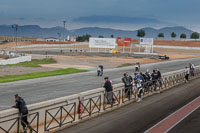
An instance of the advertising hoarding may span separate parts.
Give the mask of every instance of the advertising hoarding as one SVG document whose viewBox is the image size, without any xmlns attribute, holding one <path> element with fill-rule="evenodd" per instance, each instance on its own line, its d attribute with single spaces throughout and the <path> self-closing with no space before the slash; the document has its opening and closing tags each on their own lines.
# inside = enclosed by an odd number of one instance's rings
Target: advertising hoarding
<svg viewBox="0 0 200 133">
<path fill-rule="evenodd" d="M 116 46 L 116 39 L 114 38 L 95 38 L 91 37 L 93 38 L 89 38 L 89 47 L 92 48 L 107 48 L 114 49 Z"/>
<path fill-rule="evenodd" d="M 140 44 L 145 45 L 153 45 L 153 38 L 140 38 Z"/>
</svg>

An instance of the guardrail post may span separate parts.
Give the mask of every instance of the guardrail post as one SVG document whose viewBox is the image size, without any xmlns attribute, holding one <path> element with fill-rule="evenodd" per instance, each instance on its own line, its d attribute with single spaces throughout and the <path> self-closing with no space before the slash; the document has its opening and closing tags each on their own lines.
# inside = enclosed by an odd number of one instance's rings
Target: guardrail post
<svg viewBox="0 0 200 133">
<path fill-rule="evenodd" d="M 121 92 L 119 96 L 120 103 L 123 103 L 123 88 L 124 89 L 126 88 L 122 87 L 121 86 L 120 91 Z M 125 93 L 125 89 L 124 91 Z M 130 90 L 129 89 L 129 91 L 130 91 Z M 127 94 L 125 94 L 125 95 L 126 95 Z M 129 98 L 129 100 L 130 100 L 130 99 Z"/>
<path fill-rule="evenodd" d="M 59 125 L 61 128 L 62 124 L 62 112 L 63 108 L 62 110 L 63 107 L 61 105 L 60 110 L 60 123 Z"/>
<path fill-rule="evenodd" d="M 18 117 L 17 120 L 17 133 L 19 133 L 20 127 L 20 117 Z"/>
<path fill-rule="evenodd" d="M 39 131 L 39 112 L 36 114 L 38 115 L 37 118 L 37 131 Z"/>
<path fill-rule="evenodd" d="M 105 91 L 104 90 L 101 94 L 101 108 L 100 112 L 104 112 L 104 103 L 105 103 L 104 99 L 105 95 Z"/>
<path fill-rule="evenodd" d="M 78 100 L 78 104 L 77 108 L 78 116 L 77 116 L 79 120 L 81 118 L 82 110 L 81 101 L 83 101 L 84 97 L 80 94 L 78 98 L 79 102 Z"/>
<path fill-rule="evenodd" d="M 47 110 L 45 110 L 45 120 L 44 127 L 44 131 L 46 131 L 47 118 Z"/>
<path fill-rule="evenodd" d="M 89 116 L 91 116 L 92 109 L 91 108 L 91 103 L 92 105 L 91 101 L 92 103 L 92 98 L 89 99 L 90 105 L 89 109 L 90 108 Z"/>
</svg>

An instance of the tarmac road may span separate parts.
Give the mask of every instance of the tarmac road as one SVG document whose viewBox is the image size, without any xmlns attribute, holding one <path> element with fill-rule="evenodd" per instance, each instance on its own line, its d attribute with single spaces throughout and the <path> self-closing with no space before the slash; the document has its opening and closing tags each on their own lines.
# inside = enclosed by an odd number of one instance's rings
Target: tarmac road
<svg viewBox="0 0 200 133">
<path fill-rule="evenodd" d="M 57 133 L 66 133 L 64 132 L 71 133 L 142 133 L 144 132 L 162 120 L 169 115 L 199 96 L 200 96 L 200 78 L 186 83 L 185 83 L 158 94 L 146 98 L 140 103 L 133 103 L 118 109 L 105 114 L 84 122 L 65 129 Z M 200 133 L 200 120 L 199 114 L 200 110 L 198 108 L 194 113 L 190 115 L 173 129 L 168 132 L 172 133 Z"/>
<path fill-rule="evenodd" d="M 66 75 L 50 77 L 34 79 L 27 80 L 7 83 L 1 83 L 0 86 L 0 110 L 11 108 L 9 107 L 14 104 L 14 94 L 18 93 L 18 94 L 24 98 L 27 104 L 30 104 L 47 100 L 73 94 L 88 90 L 99 88 L 103 83 L 104 82 L 103 77 L 97 77 L 96 75 L 96 71 L 93 71 L 89 72 L 76 74 Z M 163 62 L 159 63 L 146 64 L 141 66 L 141 70 L 144 72 L 147 68 L 151 71 L 155 68 L 159 68 L 162 73 L 177 70 L 182 69 L 190 62 L 194 63 L 196 65 L 200 65 L 200 58 L 195 58 L 191 59 L 177 60 Z M 128 72 L 133 75 L 134 67 L 130 67 L 108 69 L 104 71 L 104 76 L 109 76 L 110 78 L 113 82 L 113 84 L 120 83 L 124 72 Z"/>
<path fill-rule="evenodd" d="M 168 132 L 170 133 L 184 133 L 182 132 L 189 133 L 199 133 L 200 131 L 200 108 L 199 108 L 195 111 L 185 119 L 179 124 L 173 128 L 173 129 Z"/>
</svg>

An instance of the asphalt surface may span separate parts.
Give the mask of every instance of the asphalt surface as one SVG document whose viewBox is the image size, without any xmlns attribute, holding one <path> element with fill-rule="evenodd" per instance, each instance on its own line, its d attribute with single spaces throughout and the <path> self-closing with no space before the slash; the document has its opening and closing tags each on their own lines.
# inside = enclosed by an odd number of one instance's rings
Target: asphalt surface
<svg viewBox="0 0 200 133">
<path fill-rule="evenodd" d="M 182 84 L 176 87 L 170 89 L 162 93 L 153 95 L 144 99 L 141 103 L 134 103 L 130 104 L 118 109 L 105 114 L 70 127 L 58 132 L 59 133 L 116 133 L 142 133 L 144 132 L 162 120 L 169 115 L 199 96 L 200 96 L 200 79 L 196 79 L 187 83 Z M 200 111 L 198 110 L 191 115 L 187 118 L 179 125 L 169 132 L 184 133 L 200 133 L 200 122 L 199 115 Z"/>
<path fill-rule="evenodd" d="M 103 77 L 97 77 L 96 75 L 96 71 L 92 71 L 90 72 L 82 73 L 58 76 L 42 78 L 21 81 L 6 83 L 1 83 L 0 86 L 0 110 L 7 109 L 11 108 L 9 107 L 14 104 L 14 94 L 18 93 L 18 94 L 24 98 L 27 104 L 30 104 L 47 100 L 60 97 L 69 95 L 74 94 L 88 90 L 95 89 L 101 87 L 103 83 L 104 82 Z M 156 68 L 159 68 L 162 73 L 176 70 L 183 69 L 190 62 L 194 63 L 196 65 L 200 65 L 200 58 L 193 58 L 195 59 L 176 60 L 163 62 L 159 63 L 147 64 L 141 66 L 141 70 L 144 72 L 147 68 L 151 71 Z M 132 66 L 130 67 L 108 69 L 104 71 L 104 76 L 109 76 L 110 78 L 113 82 L 113 84 L 120 83 L 124 72 L 128 72 L 133 75 L 134 67 Z"/>
<path fill-rule="evenodd" d="M 181 133 L 185 132 L 186 133 L 199 133 L 200 131 L 200 108 L 199 108 L 191 114 L 179 124 L 173 128 L 173 129 L 168 132 L 171 133 L 179 133 L 177 132 Z"/>
</svg>

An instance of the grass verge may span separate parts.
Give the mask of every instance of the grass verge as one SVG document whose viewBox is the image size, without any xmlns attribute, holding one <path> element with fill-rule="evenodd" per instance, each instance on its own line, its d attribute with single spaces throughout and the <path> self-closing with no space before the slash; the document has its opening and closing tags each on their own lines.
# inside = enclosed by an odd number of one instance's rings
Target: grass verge
<svg viewBox="0 0 200 133">
<path fill-rule="evenodd" d="M 57 62 L 52 58 L 44 58 L 46 59 L 42 59 L 40 60 L 34 59 L 31 61 L 24 62 L 16 64 L 0 65 L 3 66 L 16 66 L 31 67 L 41 67 L 40 64 L 52 64 Z"/>
<path fill-rule="evenodd" d="M 124 64 L 120 64 L 122 65 L 118 66 L 118 68 L 123 67 L 132 66 L 134 65 L 130 63 L 126 63 Z"/>
<path fill-rule="evenodd" d="M 70 74 L 74 73 L 87 72 L 87 70 L 83 70 L 72 68 L 67 68 L 65 69 L 61 69 L 52 71 L 42 72 L 38 72 L 25 74 L 19 75 L 8 75 L 1 77 L 0 78 L 0 83 L 10 82 L 22 80 L 31 79 L 45 77 L 54 76 L 61 75 Z"/>
</svg>

